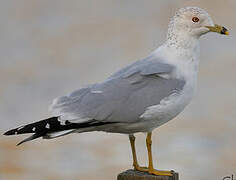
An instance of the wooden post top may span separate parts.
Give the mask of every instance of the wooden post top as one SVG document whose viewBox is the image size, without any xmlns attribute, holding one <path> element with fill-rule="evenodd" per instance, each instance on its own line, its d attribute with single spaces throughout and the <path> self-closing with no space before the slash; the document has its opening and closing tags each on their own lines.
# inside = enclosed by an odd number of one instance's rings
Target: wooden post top
<svg viewBox="0 0 236 180">
<path fill-rule="evenodd" d="M 148 174 L 148 173 L 137 171 L 130 169 L 121 173 L 117 176 L 117 180 L 179 180 L 178 175 L 178 173 L 174 172 L 172 177 L 168 176 L 157 176 Z"/>
</svg>

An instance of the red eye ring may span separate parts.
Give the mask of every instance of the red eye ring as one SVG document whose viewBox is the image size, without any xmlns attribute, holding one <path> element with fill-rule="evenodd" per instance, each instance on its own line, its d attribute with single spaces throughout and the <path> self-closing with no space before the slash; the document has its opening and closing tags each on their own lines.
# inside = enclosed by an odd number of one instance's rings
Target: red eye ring
<svg viewBox="0 0 236 180">
<path fill-rule="evenodd" d="M 196 23 L 197 22 L 199 22 L 199 18 L 198 17 L 194 17 L 193 16 L 192 21 Z"/>
</svg>

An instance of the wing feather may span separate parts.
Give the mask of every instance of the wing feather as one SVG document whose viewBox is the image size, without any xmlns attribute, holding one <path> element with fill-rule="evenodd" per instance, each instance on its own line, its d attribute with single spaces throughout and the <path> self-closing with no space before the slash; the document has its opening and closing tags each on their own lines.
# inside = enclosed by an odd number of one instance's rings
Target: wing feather
<svg viewBox="0 0 236 180">
<path fill-rule="evenodd" d="M 69 120 L 70 122 L 79 123 L 93 119 L 106 122 L 131 122 L 138 121 L 140 116 L 144 112 L 147 107 L 154 105 L 159 104 L 162 99 L 170 95 L 177 90 L 181 91 L 185 83 L 184 80 L 171 78 L 167 79 L 157 75 L 166 74 L 171 74 L 175 69 L 174 67 L 168 64 L 161 63 L 161 61 L 150 56 L 149 58 L 136 62 L 119 71 L 102 83 L 94 84 L 84 88 L 77 90 L 66 96 L 61 97 L 55 100 L 51 106 L 51 110 L 54 116 L 59 116 L 61 121 Z"/>
</svg>

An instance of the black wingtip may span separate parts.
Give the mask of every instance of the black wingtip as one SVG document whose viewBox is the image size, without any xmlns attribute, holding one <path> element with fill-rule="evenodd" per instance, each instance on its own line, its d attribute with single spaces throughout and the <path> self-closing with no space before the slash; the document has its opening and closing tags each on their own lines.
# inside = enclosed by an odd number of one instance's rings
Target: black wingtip
<svg viewBox="0 0 236 180">
<path fill-rule="evenodd" d="M 42 134 L 38 134 L 36 133 L 31 136 L 18 143 L 16 146 L 18 146 L 26 142 L 31 141 L 38 138 L 42 137 Z"/>
<path fill-rule="evenodd" d="M 19 146 L 24 143 L 28 141 L 24 140 L 15 145 L 18 146 Z"/>
<path fill-rule="evenodd" d="M 25 142 L 23 141 L 22 141 L 17 144 L 15 145 L 18 146 L 19 146 Z"/>
<path fill-rule="evenodd" d="M 13 130 L 10 130 L 4 133 L 3 135 L 7 135 L 5 136 L 12 135 L 16 135 L 17 134 L 17 130 L 15 129 L 11 129 Z"/>
</svg>

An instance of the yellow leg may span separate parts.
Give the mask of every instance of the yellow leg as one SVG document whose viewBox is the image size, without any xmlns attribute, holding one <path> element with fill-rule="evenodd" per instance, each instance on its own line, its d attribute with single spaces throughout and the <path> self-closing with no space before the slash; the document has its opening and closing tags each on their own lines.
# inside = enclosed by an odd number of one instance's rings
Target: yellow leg
<svg viewBox="0 0 236 180">
<path fill-rule="evenodd" d="M 148 172 L 148 168 L 144 167 L 140 167 L 138 164 L 136 153 L 135 144 L 135 136 L 133 135 L 129 135 L 129 138 L 132 151 L 133 161 L 133 165 L 134 169 L 139 171 Z"/>
<path fill-rule="evenodd" d="M 150 131 L 147 135 L 146 140 L 146 144 L 148 152 L 148 158 L 149 162 L 148 169 L 148 173 L 156 175 L 165 176 L 173 176 L 173 173 L 170 171 L 163 171 L 155 170 L 153 167 L 152 151 L 151 148 L 152 142 L 151 138 L 152 134 Z"/>
</svg>

